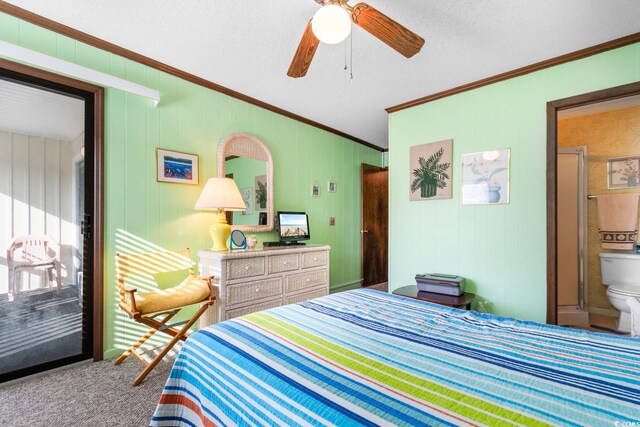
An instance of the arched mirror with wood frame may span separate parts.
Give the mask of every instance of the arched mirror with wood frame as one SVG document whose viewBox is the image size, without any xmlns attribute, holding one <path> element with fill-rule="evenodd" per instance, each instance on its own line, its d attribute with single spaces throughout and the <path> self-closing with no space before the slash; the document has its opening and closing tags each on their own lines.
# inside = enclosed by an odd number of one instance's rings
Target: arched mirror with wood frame
<svg viewBox="0 0 640 427">
<path fill-rule="evenodd" d="M 244 232 L 264 232 L 273 230 L 274 226 L 273 191 L 273 162 L 271 154 L 265 144 L 255 136 L 245 133 L 235 133 L 223 138 L 218 147 L 218 177 L 230 177 L 234 179 L 247 205 L 247 212 L 227 212 L 227 220 L 233 229 L 238 229 Z"/>
</svg>

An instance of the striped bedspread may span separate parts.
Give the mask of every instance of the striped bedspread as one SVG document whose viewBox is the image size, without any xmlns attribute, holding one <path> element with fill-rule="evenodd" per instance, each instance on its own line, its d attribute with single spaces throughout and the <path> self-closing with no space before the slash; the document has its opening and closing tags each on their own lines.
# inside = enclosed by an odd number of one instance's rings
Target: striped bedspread
<svg viewBox="0 0 640 427">
<path fill-rule="evenodd" d="M 186 425 L 328 425 L 341 426 L 364 425 L 491 425 L 522 425 L 623 426 L 640 425 L 640 340 L 569 329 L 453 309 L 374 291 L 356 290 L 256 313 L 221 323 L 196 332 L 187 340 L 176 361 L 151 422 L 153 426 Z"/>
</svg>

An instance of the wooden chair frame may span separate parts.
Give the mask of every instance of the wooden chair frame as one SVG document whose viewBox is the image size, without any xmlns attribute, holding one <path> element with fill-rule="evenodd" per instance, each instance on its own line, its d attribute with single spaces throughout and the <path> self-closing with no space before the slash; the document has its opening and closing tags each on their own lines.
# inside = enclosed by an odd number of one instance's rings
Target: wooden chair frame
<svg viewBox="0 0 640 427">
<path fill-rule="evenodd" d="M 143 336 L 113 362 L 117 365 L 121 363 L 132 354 L 145 365 L 144 369 L 133 382 L 134 387 L 139 385 L 145 378 L 166 355 L 177 342 L 186 340 L 188 336 L 187 332 L 206 310 L 215 301 L 214 280 L 213 276 L 196 276 L 191 261 L 189 248 L 179 251 L 150 253 L 131 255 L 123 255 L 116 252 L 116 260 L 117 280 L 120 299 L 119 306 L 130 318 L 151 328 Z M 158 313 L 140 313 L 136 306 L 135 295 L 137 289 L 125 286 L 125 278 L 147 274 L 151 274 L 188 269 L 190 276 L 206 282 L 209 287 L 209 294 L 207 298 L 199 302 L 202 306 L 197 311 L 189 320 L 170 325 L 166 323 L 177 314 L 182 308 L 194 305 L 194 303 Z M 169 334 L 172 338 L 158 355 L 150 363 L 136 350 L 158 331 Z M 163 265 L 167 260 L 171 261 L 170 265 Z M 161 320 L 154 319 L 158 316 L 162 316 Z M 180 330 L 175 327 L 183 325 Z M 127 301 L 127 294 L 131 297 Z"/>
</svg>

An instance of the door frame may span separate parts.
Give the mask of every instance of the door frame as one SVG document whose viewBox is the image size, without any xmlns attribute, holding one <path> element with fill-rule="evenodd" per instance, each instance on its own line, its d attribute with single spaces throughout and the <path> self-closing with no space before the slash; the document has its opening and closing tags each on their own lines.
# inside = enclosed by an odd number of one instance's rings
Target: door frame
<svg viewBox="0 0 640 427">
<path fill-rule="evenodd" d="M 550 324 L 557 324 L 557 181 L 557 115 L 559 111 L 601 102 L 640 94 L 640 81 L 575 96 L 547 102 L 547 168 L 546 172 L 547 182 L 547 310 L 546 321 Z"/>
<path fill-rule="evenodd" d="M 91 316 L 92 346 L 91 352 L 93 361 L 103 360 L 103 324 L 104 308 L 103 259 L 104 237 L 104 91 L 102 87 L 10 61 L 0 58 L 0 74 L 5 77 L 13 78 L 24 84 L 32 83 L 37 86 L 42 86 L 59 91 L 64 94 L 78 96 L 85 100 L 85 146 L 87 153 L 93 157 L 93 199 L 92 242 L 92 259 L 82 261 L 92 263 L 93 267 L 92 277 L 84 280 L 91 280 L 92 318 Z M 86 114 L 87 110 L 92 114 Z"/>
</svg>

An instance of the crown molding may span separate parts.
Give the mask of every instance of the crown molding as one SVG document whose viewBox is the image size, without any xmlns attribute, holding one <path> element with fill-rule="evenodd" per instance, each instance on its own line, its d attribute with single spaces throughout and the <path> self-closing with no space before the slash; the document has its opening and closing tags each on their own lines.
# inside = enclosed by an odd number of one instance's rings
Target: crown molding
<svg viewBox="0 0 640 427">
<path fill-rule="evenodd" d="M 620 38 L 563 55 L 503 73 L 430 95 L 390 107 L 385 109 L 389 114 L 447 97 L 520 76 L 544 69 L 587 57 L 635 43 L 640 42 L 640 32 Z"/>
</svg>

